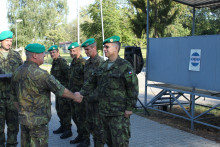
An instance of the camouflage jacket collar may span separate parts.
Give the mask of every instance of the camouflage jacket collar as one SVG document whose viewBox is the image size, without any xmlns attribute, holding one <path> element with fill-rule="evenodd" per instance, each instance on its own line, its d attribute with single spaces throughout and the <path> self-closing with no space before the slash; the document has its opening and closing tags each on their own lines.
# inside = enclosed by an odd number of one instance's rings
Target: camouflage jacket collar
<svg viewBox="0 0 220 147">
<path fill-rule="evenodd" d="M 26 61 L 25 60 L 24 65 L 31 65 L 37 67 L 39 67 L 38 64 L 32 61 Z"/>
<path fill-rule="evenodd" d="M 60 60 L 59 59 L 63 58 L 60 56 L 59 55 L 57 59 L 53 59 L 52 64 L 56 63 Z"/>
<path fill-rule="evenodd" d="M 98 58 L 99 57 L 97 53 L 96 56 L 93 58 L 89 58 L 88 61 L 90 63 L 94 63 Z"/>
<path fill-rule="evenodd" d="M 120 66 L 122 59 L 122 57 L 121 59 L 119 55 L 118 58 L 115 60 L 113 65 L 108 69 L 107 70 L 108 63 L 110 60 L 109 59 L 105 61 L 103 65 L 104 69 L 108 71 L 109 70 L 111 70 L 118 67 L 119 64 Z"/>
<path fill-rule="evenodd" d="M 82 62 L 80 61 L 84 59 L 83 58 L 80 54 L 79 58 L 76 59 L 76 58 L 72 60 L 71 64 L 72 63 L 74 63 L 74 64 Z"/>
<path fill-rule="evenodd" d="M 9 57 L 13 56 L 14 53 L 11 48 L 9 51 L 6 59 L 11 58 Z M 5 59 L 1 51 L 0 54 L 0 58 Z"/>
</svg>

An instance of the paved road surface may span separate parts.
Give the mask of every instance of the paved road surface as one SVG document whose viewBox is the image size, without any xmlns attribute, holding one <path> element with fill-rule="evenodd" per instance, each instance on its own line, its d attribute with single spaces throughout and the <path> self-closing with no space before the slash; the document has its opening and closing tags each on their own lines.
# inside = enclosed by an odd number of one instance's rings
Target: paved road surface
<svg viewBox="0 0 220 147">
<path fill-rule="evenodd" d="M 141 117 L 137 115 L 132 115 L 131 118 L 131 132 L 130 147 L 184 147 L 220 147 L 220 144 L 189 133 L 179 130 L 163 124 L 160 124 L 151 120 Z M 56 114 L 56 113 L 54 105 L 55 100 L 53 96 L 52 98 L 52 118 L 49 124 L 49 147 L 73 147 L 77 145 L 70 145 L 69 142 L 72 138 L 77 136 L 76 127 L 75 125 L 72 126 L 73 136 L 73 137 L 64 140 L 59 138 L 60 135 L 56 135 L 51 132 L 59 127 L 59 120 Z M 92 135 L 90 138 L 92 143 L 91 147 L 93 147 L 92 139 Z M 20 141 L 20 133 L 18 137 L 19 143 Z M 20 143 L 18 146 L 20 147 Z"/>
<path fill-rule="evenodd" d="M 137 115 L 132 115 L 131 118 L 131 132 L 130 147 L 185 147 L 220 147 L 220 144 L 189 133 L 176 129 L 166 125 L 155 122 L 146 118 L 141 117 Z M 77 145 L 71 145 L 70 146 L 69 141 L 77 136 L 76 129 L 76 127 L 73 122 L 72 130 L 73 132 L 73 137 L 66 139 L 63 140 L 58 137 L 61 135 L 55 135 L 51 132 L 59 127 L 59 120 L 56 114 L 55 107 L 54 108 L 55 99 L 53 95 L 52 98 L 52 118 L 49 124 L 49 147 L 68 147 L 72 146 L 73 147 Z M 139 79 L 140 91 L 140 96 L 143 101 L 144 91 L 144 85 L 145 81 L 143 72 L 142 73 L 138 75 Z M 150 96 L 153 96 L 158 90 L 153 88 L 152 92 L 150 89 L 147 91 L 151 91 Z M 20 143 L 20 133 L 19 131 L 18 140 Z M 92 139 L 92 135 L 90 138 L 92 143 L 91 147 L 93 147 Z M 17 145 L 20 147 L 20 144 Z"/>
</svg>

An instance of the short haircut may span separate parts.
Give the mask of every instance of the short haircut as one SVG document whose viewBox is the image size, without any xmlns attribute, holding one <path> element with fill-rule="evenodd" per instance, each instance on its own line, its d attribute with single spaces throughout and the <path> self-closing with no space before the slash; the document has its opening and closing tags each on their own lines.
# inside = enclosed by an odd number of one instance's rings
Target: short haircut
<svg viewBox="0 0 220 147">
<path fill-rule="evenodd" d="M 26 57 L 28 61 L 32 56 L 32 53 L 26 50 Z"/>
<path fill-rule="evenodd" d="M 118 47 L 118 53 L 120 51 L 121 43 L 119 42 L 113 42 L 114 46 Z"/>
<path fill-rule="evenodd" d="M 97 43 L 96 45 L 96 42 L 95 42 L 89 46 L 93 47 L 91 48 L 96 47 Z"/>
</svg>

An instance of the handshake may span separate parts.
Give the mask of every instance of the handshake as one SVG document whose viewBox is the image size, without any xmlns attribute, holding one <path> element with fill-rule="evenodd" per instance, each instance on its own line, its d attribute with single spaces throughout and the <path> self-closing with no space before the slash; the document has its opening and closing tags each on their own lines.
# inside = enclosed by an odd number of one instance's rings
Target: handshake
<svg viewBox="0 0 220 147">
<path fill-rule="evenodd" d="M 78 92 L 73 93 L 69 90 L 66 88 L 65 87 L 62 97 L 63 97 L 71 99 L 78 103 L 81 103 L 83 99 L 83 96 Z"/>
<path fill-rule="evenodd" d="M 75 92 L 74 95 L 74 99 L 73 100 L 78 103 L 81 103 L 83 99 L 83 96 L 79 93 L 81 92 Z"/>
</svg>

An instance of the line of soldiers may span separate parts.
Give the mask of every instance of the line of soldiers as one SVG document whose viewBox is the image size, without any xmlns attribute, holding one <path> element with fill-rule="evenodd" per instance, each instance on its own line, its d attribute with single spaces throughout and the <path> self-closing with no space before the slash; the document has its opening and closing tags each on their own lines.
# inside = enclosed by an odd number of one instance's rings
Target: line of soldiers
<svg viewBox="0 0 220 147">
<path fill-rule="evenodd" d="M 104 61 L 102 57 L 98 56 L 97 51 L 96 42 L 94 38 L 87 39 L 82 45 L 89 59 L 85 60 L 80 53 L 80 45 L 76 42 L 72 43 L 68 48 L 73 59 L 69 67 L 66 60 L 60 56 L 57 45 L 51 46 L 48 50 L 53 60 L 50 74 L 38 67 L 43 64 L 45 47 L 39 44 L 30 44 L 25 47 L 27 60 L 23 63 L 16 62 L 17 66 L 9 65 L 15 68 L 8 73 L 13 73 L 12 80 L 7 82 L 7 84 L 14 83 L 10 87 L 10 94 L 7 98 L 13 108 L 13 101 L 18 111 L 14 107 L 15 117 L 17 116 L 21 127 L 21 146 L 48 146 L 48 123 L 51 117 L 50 96 L 51 90 L 56 96 L 56 106 L 57 114 L 60 120 L 60 127 L 52 132 L 55 134 L 62 134 L 59 138 L 64 139 L 72 136 L 71 125 L 71 117 L 77 127 L 77 131 L 78 135 L 75 139 L 70 141 L 70 145 L 79 143 L 76 147 L 85 147 L 90 146 L 90 135 L 92 133 L 95 147 L 103 147 L 105 143 L 111 147 L 126 147 L 129 145 L 130 131 L 130 117 L 133 107 L 135 106 L 138 94 L 138 81 L 132 67 L 129 62 L 119 57 L 118 54 L 121 45 L 119 36 L 112 36 L 103 42 L 104 48 L 104 52 L 108 60 Z M 16 146 L 17 142 L 18 124 L 17 122 L 17 129 L 10 135 L 10 130 L 8 120 L 4 118 L 0 115 L 0 146 L 4 146 L 5 139 L 4 130 L 1 126 L 6 122 L 8 126 L 8 133 L 7 146 Z M 5 48 L 2 43 L 0 53 L 0 57 L 4 57 L 7 61 L 8 56 L 4 56 L 2 52 Z M 0 105 L 3 106 L 1 100 L 5 100 L 0 94 Z M 8 37 L 1 39 L 2 32 L 0 35 L 1 42 L 8 39 Z M 0 69 L 4 70 L 2 62 L 0 62 Z M 4 78 L 4 80 L 0 79 L 0 84 L 6 84 L 1 82 L 8 78 Z M 7 93 L 4 89 L 0 89 L 0 91 Z M 13 140 L 10 139 L 13 134 L 15 136 Z M 9 38 L 12 39 L 13 34 Z M 7 48 L 10 50 L 11 46 Z"/>
</svg>

